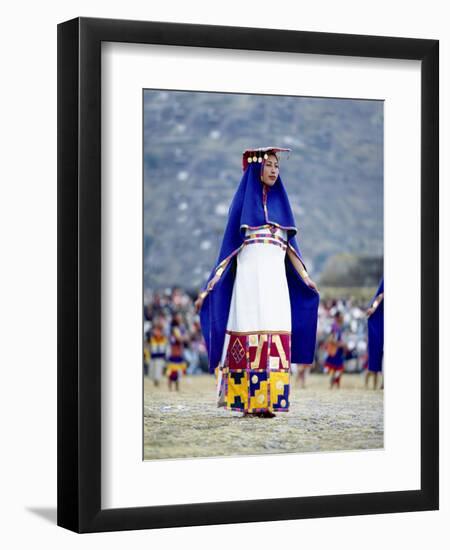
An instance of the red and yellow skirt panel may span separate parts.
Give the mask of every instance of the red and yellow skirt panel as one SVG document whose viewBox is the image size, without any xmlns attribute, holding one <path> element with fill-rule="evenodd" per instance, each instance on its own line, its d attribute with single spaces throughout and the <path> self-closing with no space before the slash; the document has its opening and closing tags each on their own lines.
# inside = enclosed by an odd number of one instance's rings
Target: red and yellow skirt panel
<svg viewBox="0 0 450 550">
<path fill-rule="evenodd" d="M 289 411 L 291 336 L 289 332 L 271 332 L 241 333 L 228 331 L 229 339 L 222 375 L 220 392 L 222 396 L 222 401 L 227 409 L 250 413 Z"/>
</svg>

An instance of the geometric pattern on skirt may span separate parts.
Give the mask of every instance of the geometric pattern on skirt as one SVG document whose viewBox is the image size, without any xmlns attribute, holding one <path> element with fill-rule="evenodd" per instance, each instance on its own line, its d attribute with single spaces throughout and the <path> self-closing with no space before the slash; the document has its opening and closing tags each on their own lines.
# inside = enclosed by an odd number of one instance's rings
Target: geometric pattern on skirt
<svg viewBox="0 0 450 550">
<path fill-rule="evenodd" d="M 274 412 L 289 411 L 291 337 L 290 333 L 259 332 L 255 333 L 238 333 L 227 331 L 230 336 L 223 369 L 222 388 L 226 409 L 252 413 L 269 411 Z"/>
</svg>

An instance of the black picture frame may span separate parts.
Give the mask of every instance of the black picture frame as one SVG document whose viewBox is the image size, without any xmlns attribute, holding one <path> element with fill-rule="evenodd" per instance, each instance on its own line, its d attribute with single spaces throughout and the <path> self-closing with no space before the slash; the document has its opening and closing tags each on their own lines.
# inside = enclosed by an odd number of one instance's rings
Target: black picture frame
<svg viewBox="0 0 450 550">
<path fill-rule="evenodd" d="M 439 316 L 438 295 L 439 109 L 439 41 L 433 40 L 170 23 L 81 18 L 58 24 L 58 520 L 58 525 L 77 532 L 89 532 L 248 522 L 430 510 L 438 509 L 439 495 L 438 350 Z M 332 55 L 421 60 L 421 424 L 421 490 L 259 500 L 107 509 L 101 509 L 101 57 L 101 45 L 103 41 Z"/>
</svg>

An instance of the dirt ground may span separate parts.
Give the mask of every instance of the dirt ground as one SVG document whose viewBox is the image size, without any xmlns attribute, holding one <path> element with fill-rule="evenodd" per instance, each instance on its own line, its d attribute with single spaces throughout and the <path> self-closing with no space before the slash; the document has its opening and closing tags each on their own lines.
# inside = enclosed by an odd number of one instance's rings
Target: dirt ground
<svg viewBox="0 0 450 550">
<path fill-rule="evenodd" d="M 242 413 L 216 408 L 214 376 L 205 375 L 186 377 L 181 380 L 179 392 L 169 392 L 166 380 L 157 388 L 147 377 L 144 382 L 144 460 L 176 458 L 314 452 L 366 449 L 378 449 L 383 447 L 383 390 L 365 390 L 362 375 L 344 374 L 340 389 L 329 390 L 328 377 L 322 374 L 314 374 L 307 377 L 306 388 L 301 388 L 299 382 L 292 377 L 289 412 L 277 414 L 275 418 L 242 417 Z"/>
</svg>

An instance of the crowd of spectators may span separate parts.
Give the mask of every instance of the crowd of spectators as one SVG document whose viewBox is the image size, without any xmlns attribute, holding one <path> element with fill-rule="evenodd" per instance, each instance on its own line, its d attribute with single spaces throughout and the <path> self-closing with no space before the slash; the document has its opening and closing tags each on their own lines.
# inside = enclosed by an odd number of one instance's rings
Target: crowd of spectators
<svg viewBox="0 0 450 550">
<path fill-rule="evenodd" d="M 194 308 L 194 298 L 178 286 L 157 292 L 147 291 L 144 295 L 144 338 L 147 340 L 153 326 L 158 325 L 162 326 L 165 334 L 169 338 L 172 322 L 176 317 L 181 331 L 185 336 L 184 347 L 184 356 L 188 365 L 186 374 L 192 374 L 208 372 L 208 362 L 206 349 L 200 326 L 200 319 Z"/>
</svg>

